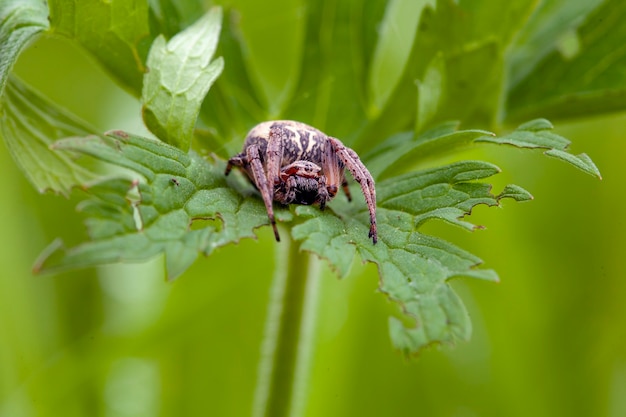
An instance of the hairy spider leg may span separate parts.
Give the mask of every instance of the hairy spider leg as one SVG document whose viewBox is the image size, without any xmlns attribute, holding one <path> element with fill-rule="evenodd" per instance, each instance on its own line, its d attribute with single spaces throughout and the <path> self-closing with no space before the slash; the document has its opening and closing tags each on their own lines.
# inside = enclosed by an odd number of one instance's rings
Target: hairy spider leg
<svg viewBox="0 0 626 417">
<path fill-rule="evenodd" d="M 273 210 L 273 186 L 271 186 L 265 173 L 260 158 L 259 150 L 257 145 L 250 145 L 246 150 L 246 157 L 251 169 L 254 179 L 254 181 L 258 188 L 262 196 L 271 225 L 273 229 L 276 241 L 280 241 L 280 237 L 277 228 Z M 271 193 L 267 192 L 271 189 Z"/>
<path fill-rule="evenodd" d="M 322 155 L 322 163 L 328 178 L 327 186 L 334 191 L 331 198 L 335 196 L 337 191 L 337 184 L 341 183 L 341 187 L 349 202 L 353 200 L 349 189 L 347 180 L 345 176 L 343 163 L 339 159 L 335 151 L 335 146 L 333 145 L 330 137 L 328 137 L 327 144 Z"/>
<path fill-rule="evenodd" d="M 229 175 L 231 171 L 233 166 L 237 166 L 242 167 L 243 163 L 241 159 L 237 156 L 236 156 L 234 157 L 233 157 L 228 160 L 226 168 L 224 173 L 226 177 L 227 176 Z"/>
<path fill-rule="evenodd" d="M 326 186 L 329 196 L 329 200 L 335 197 L 338 190 L 338 185 L 345 183 L 345 176 L 342 164 L 333 150 L 333 146 L 326 136 L 322 154 L 322 167 L 324 171 L 326 179 Z"/>
<path fill-rule="evenodd" d="M 344 178 L 341 185 L 344 193 L 346 196 L 348 201 L 351 202 L 352 200 L 351 194 L 349 189 L 347 180 Z"/>
<path fill-rule="evenodd" d="M 376 208 L 376 196 L 373 178 L 356 153 L 351 149 L 347 147 L 339 140 L 335 138 L 329 137 L 329 141 L 333 148 L 335 153 L 351 173 L 355 180 L 359 183 L 365 198 L 370 214 L 370 227 L 369 236 L 372 240 L 374 244 L 377 243 Z"/>
<path fill-rule="evenodd" d="M 283 128 L 281 127 L 272 126 L 270 129 L 267 145 L 266 156 L 267 154 L 266 164 L 268 184 L 267 192 L 273 201 L 274 190 L 274 186 L 280 183 L 280 178 L 281 164 L 283 157 L 284 141 L 288 139 Z"/>
<path fill-rule="evenodd" d="M 331 198 L 326 187 L 327 185 L 327 180 L 325 176 L 321 174 L 318 178 L 318 195 L 320 206 L 320 210 L 324 210 L 325 208 L 326 202 L 330 200 Z"/>
<path fill-rule="evenodd" d="M 271 217 L 272 225 L 274 229 L 275 236 L 277 241 L 280 241 L 273 216 L 273 209 L 271 209 L 271 205 L 274 198 L 274 186 L 280 183 L 280 174 L 284 145 L 284 141 L 288 139 L 283 128 L 281 127 L 272 126 L 270 129 L 269 136 L 267 143 L 266 158 L 266 172 L 265 174 L 267 179 L 265 193 L 261 190 L 265 201 L 266 197 L 269 201 L 268 213 L 272 213 Z"/>
</svg>

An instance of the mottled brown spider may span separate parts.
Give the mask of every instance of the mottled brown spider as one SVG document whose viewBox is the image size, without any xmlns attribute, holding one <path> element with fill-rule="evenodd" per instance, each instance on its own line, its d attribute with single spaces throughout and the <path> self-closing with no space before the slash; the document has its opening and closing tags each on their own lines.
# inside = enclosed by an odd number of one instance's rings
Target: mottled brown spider
<svg viewBox="0 0 626 417">
<path fill-rule="evenodd" d="M 344 168 L 348 169 L 361 188 L 370 214 L 370 227 L 369 236 L 375 245 L 377 241 L 376 212 L 376 197 L 374 180 L 355 152 L 337 139 L 329 136 L 314 128 L 303 123 L 292 121 L 271 121 L 257 124 L 247 135 L 242 152 L 229 159 L 224 175 L 229 174 L 233 166 L 239 167 L 261 193 L 276 239 L 280 241 L 273 210 L 273 201 L 286 205 L 290 204 L 317 205 L 323 210 L 327 202 L 334 198 L 340 184 L 349 201 L 351 197 L 346 181 Z"/>
</svg>

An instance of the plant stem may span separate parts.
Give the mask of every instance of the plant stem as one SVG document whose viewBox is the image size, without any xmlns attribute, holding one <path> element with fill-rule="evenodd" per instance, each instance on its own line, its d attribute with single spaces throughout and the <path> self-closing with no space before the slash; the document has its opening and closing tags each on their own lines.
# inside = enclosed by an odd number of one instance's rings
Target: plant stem
<svg viewBox="0 0 626 417">
<path fill-rule="evenodd" d="M 320 269 L 318 260 L 311 255 L 299 251 L 297 245 L 285 238 L 280 244 L 277 252 L 275 274 L 271 289 L 269 307 L 265 327 L 254 402 L 253 417 L 276 417 L 299 416 L 303 414 L 308 386 L 308 379 L 313 348 L 313 340 L 317 306 L 317 299 Z M 288 235 L 283 232 L 281 236 Z"/>
</svg>

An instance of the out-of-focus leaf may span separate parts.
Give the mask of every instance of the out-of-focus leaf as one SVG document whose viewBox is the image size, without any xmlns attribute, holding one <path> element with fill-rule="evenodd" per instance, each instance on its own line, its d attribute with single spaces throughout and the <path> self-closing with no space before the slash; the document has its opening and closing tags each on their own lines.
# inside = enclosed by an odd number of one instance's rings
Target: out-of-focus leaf
<svg viewBox="0 0 626 417">
<path fill-rule="evenodd" d="M 15 160 L 26 176 L 40 192 L 49 190 L 68 195 L 71 187 L 85 182 L 95 176 L 80 165 L 71 154 L 61 154 L 51 151 L 49 147 L 54 140 L 68 136 L 92 134 L 93 129 L 71 114 L 55 105 L 36 93 L 14 77 L 10 77 L 3 95 L 0 99 L 0 133 Z"/>
<path fill-rule="evenodd" d="M 364 129 L 352 145 L 368 151 L 393 134 L 415 126 L 415 117 L 418 105 L 416 80 L 423 80 L 427 68 L 436 56 L 441 55 L 446 63 L 446 88 L 450 88 L 442 98 L 439 114 L 433 118 L 433 122 L 451 119 L 474 125 L 489 127 L 495 121 L 494 112 L 499 108 L 503 77 L 502 70 L 505 51 L 516 32 L 526 23 L 526 19 L 536 7 L 536 1 L 520 0 L 505 2 L 495 2 L 487 0 L 465 1 L 442 0 L 437 2 L 436 9 L 424 8 L 418 31 L 405 70 L 389 98 L 387 105 L 373 121 Z M 451 114 L 459 110 L 461 115 Z"/>
<path fill-rule="evenodd" d="M 445 94 L 444 90 L 446 82 L 446 71 L 445 62 L 442 55 L 437 55 L 433 60 L 426 70 L 423 80 L 417 80 L 417 99 L 416 132 L 420 132 L 434 118 L 440 107 Z"/>
<path fill-rule="evenodd" d="M 427 7 L 436 8 L 436 0 L 389 0 L 387 4 L 384 17 L 380 25 L 379 38 L 374 53 L 369 75 L 369 88 L 371 104 L 371 111 L 378 112 L 383 108 L 405 69 L 421 18 L 423 10 Z"/>
<path fill-rule="evenodd" d="M 144 0 L 113 0 L 109 1 L 91 0 L 49 0 L 51 31 L 75 40 L 93 55 L 104 68 L 125 88 L 135 96 L 139 96 L 142 89 L 142 81 L 145 70 L 145 62 L 151 42 L 148 17 L 148 3 Z"/>
<path fill-rule="evenodd" d="M 572 1 L 568 0 L 545 0 L 538 3 L 537 8 L 515 38 L 508 56 L 508 81 L 509 89 L 514 87 L 533 70 L 540 61 L 548 54 L 558 48 L 559 44 L 567 34 L 575 30 L 584 22 L 585 18 L 605 0 Z"/>
<path fill-rule="evenodd" d="M 220 8 L 214 8 L 193 25 L 178 34 L 168 42 L 161 35 L 155 40 L 148 56 L 148 71 L 145 76 L 142 95 L 143 103 L 143 118 L 149 129 L 158 137 L 166 142 L 186 151 L 189 147 L 193 136 L 193 131 L 202 102 L 209 89 L 223 69 L 224 62 L 222 58 L 212 59 L 216 49 L 220 31 L 222 14 Z"/>
<path fill-rule="evenodd" d="M 222 164 L 210 164 L 193 152 L 189 154 L 161 142 L 130 135 L 122 132 L 115 132 L 103 137 L 92 136 L 66 139 L 56 142 L 53 147 L 59 152 L 70 151 L 85 154 L 134 172 L 134 178 L 106 179 L 84 188 L 92 196 L 80 206 L 86 215 L 91 240 L 67 250 L 57 240 L 46 250 L 35 266 L 36 272 L 48 272 L 120 262 L 146 260 L 160 254 L 165 256 L 168 278 L 173 279 L 179 275 L 196 259 L 198 252 L 208 255 L 216 248 L 246 237 L 255 237 L 253 229 L 268 223 L 267 214 L 260 199 L 246 198 L 226 183 Z M 287 220 L 290 213 L 283 210 L 277 210 L 278 219 Z M 203 221 L 203 227 L 195 228 L 194 221 Z"/>
<path fill-rule="evenodd" d="M 239 15 L 236 10 L 226 8 L 217 54 L 223 57 L 229 69 L 223 72 L 211 88 L 211 93 L 207 95 L 202 105 L 196 131 L 196 139 L 207 149 L 225 159 L 240 151 L 242 140 L 249 129 L 260 121 L 267 119 L 267 109 L 257 94 L 246 68 L 246 59 L 245 46 L 241 42 L 241 35 L 237 19 Z"/>
<path fill-rule="evenodd" d="M 532 196 L 519 187 L 506 187 L 510 191 L 497 196 L 491 195 L 489 184 L 475 182 L 500 172 L 498 168 L 488 163 L 468 161 L 426 171 L 412 173 L 380 182 L 377 186 L 378 194 L 378 219 L 379 241 L 375 246 L 368 238 L 369 220 L 366 208 L 344 202 L 333 203 L 333 209 L 340 217 L 308 207 L 298 207 L 296 213 L 309 219 L 292 229 L 293 238 L 302 242 L 301 248 L 327 259 L 340 276 L 347 274 L 355 253 L 359 253 L 362 259 L 377 264 L 380 276 L 380 290 L 400 306 L 404 316 L 402 320 L 393 318 L 390 323 L 391 338 L 396 347 L 408 353 L 413 353 L 426 346 L 435 343 L 453 343 L 470 337 L 471 325 L 464 306 L 447 283 L 449 279 L 461 276 L 497 281 L 496 272 L 475 268 L 481 263 L 480 259 L 457 247 L 440 239 L 420 233 L 416 230 L 428 220 L 439 219 L 472 230 L 475 226 L 461 219 L 479 204 L 498 205 L 501 198 L 512 198 L 518 201 L 528 200 Z"/>
<path fill-rule="evenodd" d="M 523 120 L 534 117 L 546 117 L 557 119 L 584 116 L 626 109 L 626 73 L 623 69 L 626 65 L 626 49 L 623 44 L 626 37 L 626 2 L 619 0 L 607 0 L 591 14 L 577 32 L 570 34 L 570 51 L 565 55 L 561 51 L 551 53 L 508 93 L 506 119 L 513 121 Z"/>
<path fill-rule="evenodd" d="M 264 103 L 270 118 L 276 118 L 285 110 L 299 78 L 303 63 L 304 46 L 303 42 L 306 29 L 306 5 L 304 0 L 277 0 L 272 2 L 271 8 L 266 2 L 252 1 L 235 1 L 233 7 L 240 12 L 238 17 L 242 39 L 246 47 L 248 70 L 258 93 Z M 305 65 L 316 65 L 310 62 Z M 318 26 L 317 33 L 321 34 Z"/>
<path fill-rule="evenodd" d="M 168 0 L 149 0 L 149 9 L 152 32 L 164 35 L 168 39 L 176 35 L 178 32 L 197 21 L 205 12 L 205 2 L 201 0 L 188 0 L 184 1 Z"/>
<path fill-rule="evenodd" d="M 443 77 L 444 82 L 439 105 L 427 123 L 417 125 L 418 129 L 449 120 L 458 120 L 486 126 L 493 126 L 501 101 L 501 96 L 503 69 L 503 58 L 501 54 L 501 46 L 496 42 L 490 40 L 484 43 L 469 46 L 459 53 L 452 53 L 445 60 L 445 73 Z"/>
<path fill-rule="evenodd" d="M 306 26 L 305 49 L 303 57 L 302 74 L 292 103 L 285 115 L 288 118 L 306 122 L 349 144 L 364 126 L 367 119 L 368 98 L 367 93 L 367 71 L 376 43 L 377 33 L 376 28 L 384 12 L 385 1 L 364 2 L 360 0 L 347 0 L 343 1 L 331 0 L 309 0 Z"/>
<path fill-rule="evenodd" d="M 393 136 L 368 153 L 364 158 L 370 171 L 375 177 L 379 178 L 403 171 L 433 156 L 457 147 L 466 146 L 478 138 L 491 134 L 490 132 L 481 130 L 457 130 L 459 122 L 451 122 L 436 127 L 423 133 L 416 138 L 413 132 L 408 132 Z"/>
<path fill-rule="evenodd" d="M 4 0 L 0 5 L 0 96 L 2 95 L 9 76 L 10 71 L 24 47 L 38 34 L 48 28 L 47 9 L 44 1 L 32 0 Z"/>
</svg>

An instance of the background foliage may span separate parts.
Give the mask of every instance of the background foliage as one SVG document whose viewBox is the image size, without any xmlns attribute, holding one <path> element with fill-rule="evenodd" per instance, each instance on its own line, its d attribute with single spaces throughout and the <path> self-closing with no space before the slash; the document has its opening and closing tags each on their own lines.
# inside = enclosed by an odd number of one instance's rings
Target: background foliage
<svg viewBox="0 0 626 417">
<path fill-rule="evenodd" d="M 618 47 L 624 38 L 609 23 L 624 13 L 620 2 L 509 2 L 471 1 L 457 9 L 440 1 L 440 16 L 425 8 L 423 17 L 437 37 L 419 36 L 420 64 L 411 67 L 420 74 L 440 49 L 449 52 L 445 65 L 484 83 L 473 85 L 479 104 L 445 103 L 435 119 L 460 118 L 482 129 L 541 115 L 570 119 L 559 123 L 559 131 L 595 158 L 606 179 L 602 184 L 581 175 L 571 184 L 572 172 L 551 160 L 513 150 L 482 148 L 465 157 L 495 161 L 506 169 L 500 185 L 515 181 L 533 192 L 537 201 L 521 207 L 510 203 L 502 213 L 477 207 L 471 220 L 490 229 L 469 235 L 440 224 L 427 224 L 427 230 L 473 250 L 504 278 L 501 285 L 465 281 L 453 283 L 469 307 L 475 327 L 474 340 L 453 350 L 431 350 L 415 363 L 407 363 L 389 347 L 385 318 L 395 310 L 376 292 L 375 268 L 354 263 L 349 277 L 340 281 L 325 270 L 309 415 L 623 415 L 626 405 L 621 394 L 626 391 L 624 289 L 624 269 L 618 258 L 625 246 L 619 214 L 623 148 L 620 136 L 624 115 L 581 120 L 573 117 L 619 109 L 624 68 Z M 267 230 L 259 231 L 260 239 L 222 248 L 194 264 L 181 281 L 163 285 L 161 260 L 144 265 L 120 265 L 42 278 L 26 273 L 43 247 L 57 235 L 79 242 L 85 231 L 71 219 L 77 196 L 68 201 L 36 193 L 4 151 L 0 165 L 6 180 L 1 219 L 3 231 L 0 346 L 1 361 L 0 412 L 7 415 L 198 415 L 244 415 L 249 412 L 275 246 Z M 341 49 L 328 47 L 353 35 L 323 24 L 342 15 L 340 2 L 327 1 L 304 10 L 305 2 L 275 2 L 269 8 L 256 2 L 238 1 L 226 23 L 242 30 L 224 33 L 222 43 L 234 42 L 229 36 L 248 36 L 247 67 L 239 65 L 224 46 L 225 71 L 200 115 L 219 124 L 204 137 L 209 144 L 233 138 L 217 151 L 224 156 L 236 151 L 251 121 L 284 112 L 300 71 L 309 82 L 319 81 L 332 105 L 312 101 L 305 93 L 295 98 L 289 114 L 319 126 L 330 126 L 340 137 L 359 130 L 349 113 L 328 111 L 333 106 L 350 109 L 350 103 L 366 99 L 346 86 L 330 83 L 328 74 L 340 77 L 344 60 L 332 59 Z M 139 133 L 139 106 L 131 94 L 140 90 L 132 71 L 107 70 L 128 76 L 119 81 L 125 90 L 115 87 L 105 72 L 76 47 L 78 43 L 97 57 L 110 42 L 90 33 L 74 33 L 72 22 L 63 23 L 62 2 L 51 2 L 51 17 L 61 38 L 40 37 L 21 57 L 14 71 L 30 84 L 93 125 L 81 127 L 86 132 L 118 128 Z M 468 53 L 483 54 L 495 65 L 512 65 L 507 114 L 493 115 L 501 94 L 490 95 L 490 68 L 464 68 L 455 52 L 461 40 L 475 43 Z M 151 21 L 170 36 L 193 22 L 208 5 L 186 2 L 179 6 L 153 1 Z M 396 89 L 362 78 L 374 103 L 367 111 L 376 116 L 380 103 L 409 103 L 404 95 L 416 74 L 401 78 Z M 357 1 L 349 3 L 374 27 L 386 10 L 382 1 L 360 9 Z M 144 63 L 149 45 L 122 38 L 115 50 L 125 54 L 129 43 L 136 45 L 130 53 Z M 380 33 L 410 33 L 419 22 L 391 19 L 398 27 L 379 26 Z M 430 2 L 397 3 L 385 13 L 413 14 Z M 219 91 L 224 87 L 241 93 L 235 103 L 244 109 L 216 105 L 229 98 Z M 373 47 L 349 52 L 365 63 L 382 53 Z M 317 40 L 327 54 L 320 60 L 299 44 Z M 535 74 L 525 74 L 521 69 L 530 55 L 536 61 Z M 302 56 L 275 66 L 276 48 L 288 56 Z M 506 51 L 494 47 L 493 37 L 519 46 Z M 245 102 L 249 90 L 258 91 L 259 102 Z M 582 96 L 591 97 L 584 107 L 570 105 Z M 537 101 L 547 93 L 556 94 L 560 100 Z M 375 33 L 358 34 L 373 46 Z M 604 54 L 592 45 L 603 39 Z M 451 72 L 450 89 L 460 85 Z M 557 94 L 560 89 L 573 95 L 569 99 Z M 148 27 L 132 26 L 141 35 Z M 579 39 L 572 33 L 581 24 Z M 576 41 L 584 54 L 575 54 Z M 575 77 L 576 68 L 588 76 Z"/>
</svg>

